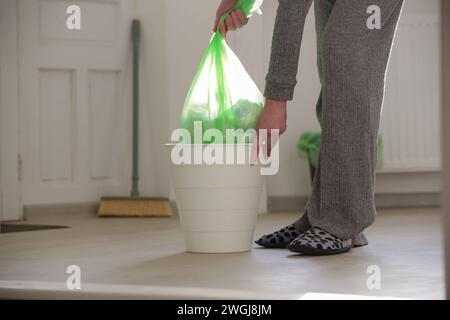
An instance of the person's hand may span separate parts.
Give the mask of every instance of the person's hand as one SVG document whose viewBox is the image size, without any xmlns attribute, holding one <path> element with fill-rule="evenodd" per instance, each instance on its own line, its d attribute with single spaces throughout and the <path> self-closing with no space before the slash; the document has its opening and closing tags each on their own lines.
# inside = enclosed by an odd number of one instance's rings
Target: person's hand
<svg viewBox="0 0 450 320">
<path fill-rule="evenodd" d="M 286 109 L 287 103 L 286 101 L 280 101 L 276 100 L 266 99 L 265 106 L 262 111 L 260 115 L 258 126 L 258 135 L 257 144 L 259 144 L 259 129 L 267 129 L 267 139 L 265 143 L 267 147 L 267 156 L 270 156 L 272 147 L 278 142 L 276 137 L 271 137 L 271 129 L 279 129 L 279 136 L 286 131 L 287 127 L 287 113 Z M 257 146 L 257 153 L 259 150 L 259 146 Z"/>
<path fill-rule="evenodd" d="M 219 31 L 224 37 L 228 31 L 232 31 L 242 27 L 248 23 L 248 19 L 242 11 L 241 9 L 237 9 L 228 14 L 224 21 L 220 22 L 221 16 L 234 7 L 238 2 L 238 0 L 222 0 L 217 10 L 215 22 L 213 28 L 213 32 Z"/>
</svg>

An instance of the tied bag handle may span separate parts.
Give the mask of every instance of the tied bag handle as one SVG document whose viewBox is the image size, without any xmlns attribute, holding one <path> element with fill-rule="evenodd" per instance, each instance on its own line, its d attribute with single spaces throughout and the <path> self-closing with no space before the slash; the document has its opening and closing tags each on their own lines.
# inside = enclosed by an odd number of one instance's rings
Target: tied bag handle
<svg viewBox="0 0 450 320">
<path fill-rule="evenodd" d="M 219 21 L 219 25 L 224 22 L 224 21 L 228 15 L 232 12 L 237 9 L 241 9 L 242 11 L 247 17 L 248 18 L 255 14 L 255 13 L 261 15 L 262 13 L 261 9 L 260 8 L 263 2 L 263 0 L 240 0 L 237 4 L 220 17 Z M 218 30 L 214 34 L 219 34 L 221 37 L 220 31 L 219 33 Z"/>
</svg>

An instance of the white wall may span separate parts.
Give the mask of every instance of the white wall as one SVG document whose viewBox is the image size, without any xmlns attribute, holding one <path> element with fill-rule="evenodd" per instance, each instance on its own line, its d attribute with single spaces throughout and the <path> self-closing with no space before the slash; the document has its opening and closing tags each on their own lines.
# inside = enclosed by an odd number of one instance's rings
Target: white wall
<svg viewBox="0 0 450 320">
<path fill-rule="evenodd" d="M 18 107 L 18 95 L 17 78 L 18 74 L 17 65 L 17 33 L 16 4 L 16 0 L 2 0 L 0 3 L 0 194 L 0 220 L 7 220 L 16 219 L 21 216 L 21 201 L 19 191 L 18 162 Z"/>
<path fill-rule="evenodd" d="M 142 24 L 141 45 L 141 81 L 140 114 L 141 118 L 140 125 L 140 179 L 141 195 L 167 196 L 169 192 L 169 184 L 167 176 L 167 162 L 162 145 L 168 142 L 169 132 L 169 117 L 170 111 L 169 107 L 168 80 L 168 43 L 174 40 L 167 34 L 168 20 L 168 1 L 158 1 L 136 0 L 136 18 L 140 19 Z"/>
<path fill-rule="evenodd" d="M 143 57 L 142 130 L 142 144 L 143 151 L 141 163 L 142 184 L 142 193 L 154 195 L 169 195 L 170 189 L 167 174 L 167 159 L 161 146 L 168 141 L 171 130 L 177 127 L 185 96 L 193 77 L 201 56 L 209 41 L 215 11 L 219 0 L 213 1 L 196 0 L 184 1 L 172 0 L 160 1 L 136 0 L 137 6 L 136 14 L 143 22 Z M 293 101 L 288 105 L 288 131 L 283 135 L 280 147 L 280 174 L 268 178 L 268 196 L 305 196 L 309 194 L 310 184 L 308 167 L 305 160 L 299 158 L 296 146 L 298 138 L 303 131 L 320 129 L 315 116 L 315 104 L 320 89 L 316 68 L 315 35 L 313 10 L 311 9 L 306 22 L 298 73 L 298 83 Z M 268 63 L 274 19 L 278 2 L 274 0 L 266 0 L 263 6 L 263 15 L 252 18 L 248 26 L 238 32 L 228 36 L 230 44 L 262 91 Z M 416 13 L 437 13 L 439 9 L 439 0 L 407 0 L 403 14 Z M 403 183 L 401 178 L 389 178 L 379 177 L 379 192 L 401 191 Z M 436 176 L 429 179 L 429 183 L 421 190 L 416 188 L 415 191 L 435 191 L 439 189 L 439 183 Z M 409 177 L 407 185 L 414 185 Z"/>
</svg>

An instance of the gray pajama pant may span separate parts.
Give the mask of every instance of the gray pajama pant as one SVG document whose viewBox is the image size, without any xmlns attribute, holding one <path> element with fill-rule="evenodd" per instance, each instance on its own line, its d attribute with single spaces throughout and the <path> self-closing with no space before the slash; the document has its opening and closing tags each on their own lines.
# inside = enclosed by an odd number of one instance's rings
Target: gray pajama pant
<svg viewBox="0 0 450 320">
<path fill-rule="evenodd" d="M 319 78 L 322 86 L 316 109 L 317 116 L 321 126 L 322 134 L 318 166 L 313 182 L 312 193 L 305 209 L 304 223 L 321 228 L 343 239 L 358 237 L 359 233 L 374 222 L 376 211 L 374 200 L 377 137 L 383 101 L 386 70 L 397 24 L 404 0 L 314 0 L 317 38 L 317 49 Z M 269 72 L 266 79 L 265 97 L 280 100 L 290 100 L 296 83 L 295 74 L 288 69 L 297 67 L 300 43 L 291 43 L 284 48 L 278 47 L 290 39 L 301 42 L 304 19 L 311 3 L 307 0 L 280 0 L 275 26 Z M 367 21 L 371 14 L 366 11 L 370 5 L 379 6 L 381 15 L 381 29 L 371 29 L 367 28 Z M 294 57 L 285 58 L 289 55 L 289 50 L 294 53 Z M 297 26 L 300 30 L 286 31 Z"/>
</svg>

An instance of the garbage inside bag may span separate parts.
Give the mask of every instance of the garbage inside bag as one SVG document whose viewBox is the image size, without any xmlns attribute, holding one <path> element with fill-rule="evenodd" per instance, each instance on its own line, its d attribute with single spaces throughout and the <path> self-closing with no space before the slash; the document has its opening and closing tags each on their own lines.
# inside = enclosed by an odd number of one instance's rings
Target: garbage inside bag
<svg viewBox="0 0 450 320">
<path fill-rule="evenodd" d="M 186 98 L 181 116 L 180 127 L 188 130 L 191 135 L 192 142 L 194 138 L 194 121 L 200 121 L 202 125 L 202 133 L 209 129 L 219 129 L 225 138 L 227 129 L 256 129 L 260 113 L 264 105 L 264 98 L 256 85 L 246 71 L 238 58 L 229 47 L 220 32 L 215 32 L 201 60 Z M 239 8 L 249 17 L 255 13 L 261 14 L 260 9 L 263 0 L 241 0 L 226 14 L 221 19 L 223 20 L 229 12 Z M 211 142 L 201 139 L 205 143 Z"/>
</svg>

